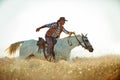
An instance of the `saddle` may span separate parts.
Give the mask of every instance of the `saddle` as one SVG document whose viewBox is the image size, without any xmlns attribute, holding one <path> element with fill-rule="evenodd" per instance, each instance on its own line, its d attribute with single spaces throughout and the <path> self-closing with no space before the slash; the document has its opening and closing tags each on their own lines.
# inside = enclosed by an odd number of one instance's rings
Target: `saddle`
<svg viewBox="0 0 120 80">
<path fill-rule="evenodd" d="M 41 37 L 39 37 L 37 43 L 37 47 L 38 45 L 39 49 L 42 49 L 47 47 L 47 42 Z"/>
<path fill-rule="evenodd" d="M 38 51 L 41 51 L 39 50 L 43 49 L 44 56 L 47 60 L 46 52 L 45 54 L 45 49 L 47 46 L 47 42 L 41 37 L 39 37 L 37 43 L 38 48 L 39 47 Z"/>
</svg>

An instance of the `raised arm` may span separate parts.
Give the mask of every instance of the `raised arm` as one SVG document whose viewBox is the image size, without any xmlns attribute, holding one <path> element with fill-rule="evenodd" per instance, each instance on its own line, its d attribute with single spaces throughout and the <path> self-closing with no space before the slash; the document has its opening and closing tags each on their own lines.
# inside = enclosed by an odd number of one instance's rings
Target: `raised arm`
<svg viewBox="0 0 120 80">
<path fill-rule="evenodd" d="M 40 29 L 48 27 L 49 28 L 55 27 L 57 24 L 56 22 L 52 22 L 54 23 L 50 23 L 37 28 L 36 31 L 37 33 Z"/>
<path fill-rule="evenodd" d="M 45 26 L 38 27 L 36 30 L 36 32 L 39 32 L 40 29 L 47 27 L 48 26 L 43 25 Z"/>
<path fill-rule="evenodd" d="M 75 33 L 73 32 L 67 31 L 64 27 L 63 29 L 63 32 L 71 36 L 73 34 Z"/>
</svg>

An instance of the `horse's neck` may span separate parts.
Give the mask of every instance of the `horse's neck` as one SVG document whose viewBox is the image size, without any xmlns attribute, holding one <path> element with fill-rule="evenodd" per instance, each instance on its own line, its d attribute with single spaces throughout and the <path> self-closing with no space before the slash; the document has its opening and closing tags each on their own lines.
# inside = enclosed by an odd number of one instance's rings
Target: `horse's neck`
<svg viewBox="0 0 120 80">
<path fill-rule="evenodd" d="M 80 44 L 78 43 L 77 38 L 76 40 L 75 36 L 71 36 L 73 37 L 68 37 L 61 39 L 60 40 L 60 41 L 63 46 L 61 47 L 67 46 L 65 45 L 69 45 L 66 47 L 69 48 L 71 50 Z M 80 37 L 80 35 L 77 35 L 78 40 Z M 69 42 L 72 44 L 71 46 L 69 43 Z"/>
<path fill-rule="evenodd" d="M 76 38 L 74 37 L 76 36 L 72 36 L 70 39 L 72 44 L 71 46 L 71 50 L 72 49 L 79 45 L 79 44 Z"/>
</svg>

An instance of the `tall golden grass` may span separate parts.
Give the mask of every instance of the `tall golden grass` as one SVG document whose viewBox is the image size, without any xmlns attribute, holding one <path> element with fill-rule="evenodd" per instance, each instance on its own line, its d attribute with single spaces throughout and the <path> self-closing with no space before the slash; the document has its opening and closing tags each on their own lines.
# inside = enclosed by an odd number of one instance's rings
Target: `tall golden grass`
<svg viewBox="0 0 120 80">
<path fill-rule="evenodd" d="M 56 63 L 50 62 L 36 58 L 32 58 L 28 60 L 19 61 L 15 59 L 5 58 L 1 58 L 0 61 L 0 80 L 120 80 L 120 56 L 118 55 L 108 55 L 110 56 L 106 56 L 97 58 L 77 58 L 72 61 L 74 62 L 69 62 L 62 60 Z"/>
</svg>

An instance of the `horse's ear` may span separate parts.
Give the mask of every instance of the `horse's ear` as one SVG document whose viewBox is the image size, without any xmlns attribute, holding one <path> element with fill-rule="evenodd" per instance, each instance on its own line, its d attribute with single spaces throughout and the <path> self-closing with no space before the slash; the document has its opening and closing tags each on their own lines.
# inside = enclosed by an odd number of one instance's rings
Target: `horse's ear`
<svg viewBox="0 0 120 80">
<path fill-rule="evenodd" d="M 84 36 L 82 32 L 81 34 L 83 36 Z"/>
<path fill-rule="evenodd" d="M 86 38 L 88 34 L 85 34 Z"/>
<path fill-rule="evenodd" d="M 41 37 L 38 37 L 39 40 Z"/>
</svg>

